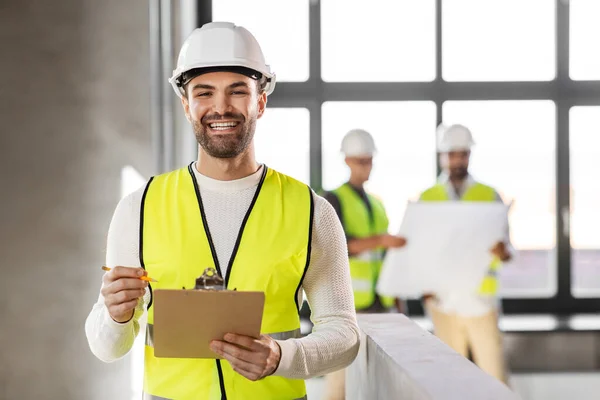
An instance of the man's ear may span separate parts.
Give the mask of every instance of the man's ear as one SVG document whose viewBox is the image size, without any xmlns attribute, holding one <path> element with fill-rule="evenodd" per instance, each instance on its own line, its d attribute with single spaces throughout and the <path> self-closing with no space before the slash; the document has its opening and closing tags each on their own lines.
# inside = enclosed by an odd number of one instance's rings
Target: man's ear
<svg viewBox="0 0 600 400">
<path fill-rule="evenodd" d="M 258 111 L 257 118 L 261 118 L 265 111 L 267 103 L 267 96 L 266 92 L 263 91 L 259 96 L 258 101 Z"/>
<path fill-rule="evenodd" d="M 185 94 L 181 97 L 181 101 L 184 111 L 185 115 L 189 123 L 190 122 L 191 124 L 192 121 L 189 109 L 189 102 L 187 98 L 187 94 Z"/>
</svg>

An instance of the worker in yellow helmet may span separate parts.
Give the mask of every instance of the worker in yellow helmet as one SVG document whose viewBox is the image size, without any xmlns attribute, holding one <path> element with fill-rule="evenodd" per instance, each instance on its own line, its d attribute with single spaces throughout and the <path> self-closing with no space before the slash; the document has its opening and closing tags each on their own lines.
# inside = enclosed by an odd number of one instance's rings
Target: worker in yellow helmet
<svg viewBox="0 0 600 400">
<path fill-rule="evenodd" d="M 402 302 L 392 297 L 380 297 L 375 290 L 381 269 L 385 252 L 388 248 L 400 248 L 406 244 L 405 238 L 388 234 L 388 217 L 382 201 L 366 191 L 364 186 L 370 177 L 376 150 L 374 140 L 370 133 L 362 129 L 352 129 L 342 139 L 341 150 L 345 157 L 345 161 L 350 171 L 350 177 L 348 181 L 324 196 L 334 207 L 343 226 L 347 240 L 354 299 L 356 310 L 360 313 L 387 312 L 395 309 L 402 312 Z M 327 376 L 327 392 L 325 398 L 331 400 L 344 398 L 344 371 L 339 371 Z"/>
<path fill-rule="evenodd" d="M 344 232 L 332 206 L 305 184 L 256 162 L 253 140 L 257 121 L 264 114 L 268 96 L 275 87 L 275 75 L 266 63 L 258 42 L 248 30 L 227 22 L 213 22 L 193 31 L 181 48 L 177 67 L 170 80 L 198 142 L 198 159 L 187 166 L 152 178 L 145 187 L 124 198 L 117 207 L 108 234 L 107 265 L 112 268 L 104 277 L 100 295 L 86 322 L 86 333 L 91 350 L 102 361 L 111 362 L 124 356 L 131 348 L 140 329 L 139 320 L 146 313 L 148 323 L 145 339 L 144 400 L 179 399 L 306 399 L 305 379 L 346 367 L 357 357 L 359 334 L 354 308 Z M 151 289 L 169 289 L 194 288 L 195 280 L 208 267 L 216 268 L 230 290 L 265 292 L 265 304 L 260 337 L 256 339 L 231 332 L 210 343 L 210 349 L 222 359 L 180 359 L 155 357 L 153 343 L 154 310 Z M 306 292 L 318 333 L 301 337 L 299 307 L 303 300 L 302 292 Z M 147 275 L 159 281 L 150 284 L 138 278 Z M 280 134 L 287 134 L 283 125 Z"/>
<path fill-rule="evenodd" d="M 443 341 L 456 351 L 464 356 L 471 352 L 474 362 L 484 370 L 501 381 L 507 383 L 507 377 L 502 346 L 502 337 L 498 327 L 498 317 L 500 306 L 498 295 L 498 272 L 502 263 L 510 260 L 514 251 L 510 244 L 508 231 L 505 240 L 499 242 L 490 249 L 491 260 L 487 274 L 484 278 L 478 291 L 474 293 L 455 292 L 427 294 L 424 298 L 425 307 L 431 318 L 434 325 L 434 333 Z M 451 126 L 439 125 L 438 130 L 438 149 L 441 167 L 443 171 L 436 184 L 421 194 L 420 201 L 453 201 L 502 202 L 501 198 L 495 189 L 476 180 L 468 172 L 471 148 L 475 144 L 470 130 L 464 126 L 456 124 Z"/>
</svg>

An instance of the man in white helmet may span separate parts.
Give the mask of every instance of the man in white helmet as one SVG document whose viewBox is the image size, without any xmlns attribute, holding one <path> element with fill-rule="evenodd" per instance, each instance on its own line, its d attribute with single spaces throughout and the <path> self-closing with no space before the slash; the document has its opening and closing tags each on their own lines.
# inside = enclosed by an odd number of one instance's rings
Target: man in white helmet
<svg viewBox="0 0 600 400">
<path fill-rule="evenodd" d="M 394 305 L 394 298 L 380 298 L 375 291 L 385 249 L 402 247 L 406 243 L 405 239 L 388 233 L 388 220 L 385 208 L 380 199 L 366 192 L 364 185 L 370 180 L 376 148 L 374 140 L 370 133 L 361 129 L 352 129 L 344 137 L 341 144 L 341 151 L 345 157 L 345 162 L 350 171 L 349 180 L 336 189 L 326 193 L 324 197 L 332 204 L 343 226 L 347 241 L 350 260 L 350 268 L 353 286 L 356 310 L 363 312 L 370 312 L 381 311 Z"/>
<path fill-rule="evenodd" d="M 513 252 L 507 231 L 505 240 L 497 243 L 490 251 L 492 261 L 478 291 L 474 293 L 453 292 L 429 294 L 424 296 L 425 306 L 433 322 L 435 334 L 443 341 L 463 356 L 467 356 L 470 352 L 475 363 L 491 375 L 507 384 L 507 375 L 505 369 L 501 334 L 498 328 L 498 319 L 499 307 L 497 274 L 502 262 L 510 260 Z M 503 201 L 495 189 L 475 180 L 468 172 L 471 148 L 475 144 L 469 129 L 462 125 L 457 124 L 449 126 L 439 125 L 438 130 L 438 151 L 443 171 L 438 180 L 437 184 L 422 193 L 420 201 Z"/>
<path fill-rule="evenodd" d="M 146 313 L 148 320 L 145 357 L 144 399 L 306 399 L 304 380 L 344 368 L 352 362 L 358 352 L 359 334 L 353 302 L 344 232 L 331 205 L 307 186 L 256 161 L 253 141 L 257 119 L 263 117 L 268 95 L 273 91 L 275 79 L 255 38 L 245 29 L 230 23 L 208 23 L 193 32 L 182 47 L 171 82 L 199 143 L 198 159 L 184 168 L 154 177 L 146 186 L 119 202 L 109 229 L 106 264 L 113 269 L 104 275 L 100 296 L 86 320 L 86 333 L 91 350 L 101 360 L 109 362 L 119 359 L 129 352 L 139 331 L 139 318 Z M 208 267 L 214 267 L 224 278 L 227 288 L 240 291 L 261 291 L 265 293 L 265 304 L 260 339 L 231 334 L 209 345 L 223 360 L 155 358 L 154 354 L 152 289 L 194 288 L 195 279 Z M 299 306 L 302 302 L 302 291 L 306 292 L 317 332 L 300 338 Z M 149 285 L 138 277 L 145 275 L 159 280 Z"/>
<path fill-rule="evenodd" d="M 355 307 L 358 312 L 385 312 L 395 307 L 401 311 L 400 301 L 391 297 L 380 297 L 375 290 L 382 265 L 385 250 L 391 248 L 399 248 L 405 245 L 405 238 L 388 234 L 388 220 L 385 208 L 381 200 L 366 191 L 364 187 L 370 177 L 376 148 L 373 138 L 369 132 L 361 129 L 352 129 L 342 139 L 341 149 L 350 172 L 349 181 L 334 190 L 325 194 L 325 198 L 333 205 L 343 226 L 347 241 Z M 344 371 L 340 370 L 328 376 L 327 400 L 344 399 Z"/>
</svg>

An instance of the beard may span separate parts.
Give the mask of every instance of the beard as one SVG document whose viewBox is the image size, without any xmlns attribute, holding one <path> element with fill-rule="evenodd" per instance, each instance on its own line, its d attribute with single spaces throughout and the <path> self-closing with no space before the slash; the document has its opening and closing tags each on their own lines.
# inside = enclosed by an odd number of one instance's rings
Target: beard
<svg viewBox="0 0 600 400">
<path fill-rule="evenodd" d="M 466 178 L 468 174 L 468 168 L 466 167 L 455 167 L 450 169 L 450 178 L 460 180 L 462 180 Z"/>
<path fill-rule="evenodd" d="M 212 157 L 219 158 L 233 158 L 241 154 L 246 151 L 253 139 L 256 127 L 257 117 L 251 117 L 247 119 L 241 114 L 237 114 L 228 112 L 222 115 L 214 114 L 204 116 L 201 121 L 193 120 L 192 125 L 198 144 L 203 148 L 206 153 Z M 221 134 L 208 132 L 209 128 L 207 124 L 220 121 L 222 120 L 233 120 L 239 123 L 236 133 Z"/>
</svg>

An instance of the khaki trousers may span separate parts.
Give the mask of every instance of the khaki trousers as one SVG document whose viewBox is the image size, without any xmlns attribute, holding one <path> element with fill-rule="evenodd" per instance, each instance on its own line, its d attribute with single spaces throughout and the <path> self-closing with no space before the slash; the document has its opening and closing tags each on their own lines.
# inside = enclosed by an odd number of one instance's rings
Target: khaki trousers
<svg viewBox="0 0 600 400">
<path fill-rule="evenodd" d="M 441 311 L 436 307 L 431 299 L 425 304 L 433 323 L 435 335 L 458 353 L 466 357 L 470 348 L 474 363 L 490 375 L 508 385 L 502 342 L 502 335 L 498 327 L 498 318 L 496 310 L 478 317 L 464 317 L 454 314 L 448 314 Z"/>
</svg>

